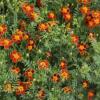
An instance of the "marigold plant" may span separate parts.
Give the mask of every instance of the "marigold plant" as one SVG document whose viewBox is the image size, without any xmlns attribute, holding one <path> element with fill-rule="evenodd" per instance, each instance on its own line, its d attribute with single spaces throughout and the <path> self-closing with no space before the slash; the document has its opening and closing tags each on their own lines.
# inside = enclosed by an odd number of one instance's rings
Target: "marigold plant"
<svg viewBox="0 0 100 100">
<path fill-rule="evenodd" d="M 0 0 L 0 100 L 100 100 L 100 0 Z"/>
</svg>

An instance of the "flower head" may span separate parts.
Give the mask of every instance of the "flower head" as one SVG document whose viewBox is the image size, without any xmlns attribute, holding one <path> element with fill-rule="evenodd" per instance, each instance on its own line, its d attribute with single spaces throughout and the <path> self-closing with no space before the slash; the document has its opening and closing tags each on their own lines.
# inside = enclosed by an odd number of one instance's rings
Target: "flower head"
<svg viewBox="0 0 100 100">
<path fill-rule="evenodd" d="M 33 4 L 25 3 L 23 3 L 21 9 L 22 7 L 22 11 L 27 15 L 31 15 L 29 14 L 34 11 L 34 7 Z"/>
<path fill-rule="evenodd" d="M 62 7 L 61 10 L 61 14 L 63 15 L 69 13 L 70 13 L 70 11 L 69 7 Z"/>
<path fill-rule="evenodd" d="M 2 35 L 7 32 L 7 25 L 5 24 L 0 24 L 0 35 Z"/>
<path fill-rule="evenodd" d="M 12 62 L 16 63 L 20 61 L 22 58 L 22 57 L 21 53 L 16 51 L 17 50 L 15 50 L 11 52 L 9 56 L 12 61 Z"/>
<path fill-rule="evenodd" d="M 62 69 L 60 73 L 60 76 L 64 79 L 69 79 L 70 78 L 70 74 L 68 70 L 64 69 Z"/>
<path fill-rule="evenodd" d="M 66 86 L 61 89 L 65 92 L 63 93 L 71 93 L 72 92 L 72 88 L 68 86 Z"/>
<path fill-rule="evenodd" d="M 56 16 L 54 12 L 49 12 L 48 14 L 48 18 L 51 19 L 52 19 L 56 18 Z"/>
<path fill-rule="evenodd" d="M 0 41 L 0 46 L 3 46 L 5 50 L 6 49 L 10 49 L 8 48 L 12 45 L 12 41 L 9 39 L 5 38 L 1 38 Z"/>
<path fill-rule="evenodd" d="M 18 87 L 17 85 L 16 91 L 16 95 L 20 95 L 25 94 L 25 90 L 23 85 L 19 85 Z"/>
<path fill-rule="evenodd" d="M 16 73 L 14 74 L 18 74 L 20 72 L 20 68 L 19 67 L 15 67 L 15 66 L 11 68 L 11 72 Z"/>
<path fill-rule="evenodd" d="M 71 34 L 71 39 L 72 43 L 78 44 L 79 40 L 79 37 L 77 35 L 73 34 Z"/>
<path fill-rule="evenodd" d="M 45 31 L 49 28 L 48 27 L 46 23 L 41 23 L 38 25 L 38 29 L 41 31 Z"/>
<path fill-rule="evenodd" d="M 55 83 L 60 81 L 60 77 L 59 74 L 55 73 L 51 78 L 52 81 L 55 82 Z"/>
<path fill-rule="evenodd" d="M 32 80 L 33 78 L 34 70 L 33 69 L 29 69 L 25 71 L 24 74 L 29 80 Z"/>
<path fill-rule="evenodd" d="M 49 63 L 48 60 L 42 60 L 38 61 L 38 68 L 41 69 L 47 69 L 49 67 Z"/>
</svg>

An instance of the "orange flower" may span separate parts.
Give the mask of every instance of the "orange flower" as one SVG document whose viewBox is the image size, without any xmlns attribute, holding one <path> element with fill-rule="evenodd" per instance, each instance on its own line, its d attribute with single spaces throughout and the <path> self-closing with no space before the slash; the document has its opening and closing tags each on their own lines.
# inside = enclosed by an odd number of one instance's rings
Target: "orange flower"
<svg viewBox="0 0 100 100">
<path fill-rule="evenodd" d="M 45 31 L 49 28 L 48 27 L 46 23 L 41 23 L 38 25 L 38 29 L 41 31 Z"/>
<path fill-rule="evenodd" d="M 34 11 L 34 7 L 33 4 L 25 3 L 22 4 L 22 8 L 23 12 L 27 15 L 31 15 L 29 14 Z"/>
<path fill-rule="evenodd" d="M 62 7 L 61 10 L 61 14 L 63 15 L 69 13 L 70 13 L 70 9 L 67 7 Z"/>
<path fill-rule="evenodd" d="M 80 53 L 80 54 L 84 54 L 86 52 L 87 46 L 86 44 L 80 44 L 78 45 L 78 49 Z"/>
<path fill-rule="evenodd" d="M 7 32 L 7 26 L 4 24 L 0 24 L 0 35 L 2 35 Z"/>
<path fill-rule="evenodd" d="M 16 95 L 18 95 L 25 94 L 25 91 L 24 86 L 20 85 L 16 88 Z"/>
<path fill-rule="evenodd" d="M 61 89 L 65 92 L 63 93 L 71 93 L 72 92 L 72 88 L 68 86 L 66 86 Z"/>
<path fill-rule="evenodd" d="M 88 80 L 87 82 L 86 80 L 82 82 L 82 87 L 86 89 L 90 86 L 89 85 Z"/>
<path fill-rule="evenodd" d="M 93 90 L 89 90 L 88 93 L 88 100 L 92 100 L 92 99 L 94 96 L 95 95 Z"/>
<path fill-rule="evenodd" d="M 39 17 L 39 14 L 35 12 L 31 12 L 30 15 L 27 16 L 31 19 L 29 20 L 33 20 L 33 21 Z"/>
<path fill-rule="evenodd" d="M 81 7 L 80 8 L 80 12 L 85 15 L 89 12 L 89 8 L 87 6 L 83 6 Z"/>
<path fill-rule="evenodd" d="M 14 74 L 18 74 L 20 72 L 20 68 L 19 67 L 15 67 L 15 66 L 11 68 L 11 72 L 16 73 Z"/>
<path fill-rule="evenodd" d="M 25 82 L 19 81 L 18 84 L 24 87 L 24 90 L 27 90 L 31 85 L 32 87 L 32 82 L 31 81 L 27 81 Z"/>
<path fill-rule="evenodd" d="M 63 17 L 65 21 L 68 21 L 72 19 L 72 15 L 69 13 L 65 14 L 64 13 Z"/>
<path fill-rule="evenodd" d="M 29 69 L 25 71 L 24 75 L 30 80 L 34 79 L 33 78 L 34 70 L 33 69 Z"/>
<path fill-rule="evenodd" d="M 90 12 L 92 15 L 92 17 L 96 18 L 100 18 L 100 11 L 96 10 L 98 11 L 94 11 L 94 10 Z"/>
<path fill-rule="evenodd" d="M 35 41 L 31 39 L 28 40 L 28 45 L 33 45 L 31 46 L 35 47 Z"/>
<path fill-rule="evenodd" d="M 49 63 L 48 60 L 40 60 L 42 61 L 38 61 L 38 68 L 41 69 L 47 69 L 49 67 Z"/>
<path fill-rule="evenodd" d="M 0 46 L 4 46 L 5 49 L 7 49 L 12 45 L 12 41 L 9 39 L 5 38 L 1 38 L 0 41 Z"/>
<path fill-rule="evenodd" d="M 42 89 L 38 91 L 37 96 L 39 99 L 44 99 L 45 97 L 45 91 Z"/>
<path fill-rule="evenodd" d="M 60 77 L 59 74 L 54 74 L 51 78 L 52 81 L 55 82 L 55 83 L 60 81 Z"/>
<path fill-rule="evenodd" d="M 23 38 L 24 40 L 28 40 L 29 39 L 29 35 L 28 34 L 24 34 Z"/>
<path fill-rule="evenodd" d="M 13 34 L 12 37 L 12 41 L 16 43 L 20 43 L 22 40 L 22 36 L 18 34 Z"/>
<path fill-rule="evenodd" d="M 34 42 L 31 38 L 29 41 L 28 39 L 28 43 L 26 47 L 30 52 L 33 48 L 35 48 L 36 47 L 35 42 L 35 40 Z"/>
<path fill-rule="evenodd" d="M 30 51 L 32 51 L 33 47 L 32 45 L 27 45 L 27 47 L 26 48 Z"/>
<path fill-rule="evenodd" d="M 100 11 L 91 11 L 86 15 L 85 20 L 85 21 L 88 27 L 91 28 L 95 27 L 99 25 L 100 25 Z"/>
<path fill-rule="evenodd" d="M 72 43 L 78 44 L 79 38 L 77 35 L 73 34 L 71 34 L 71 39 Z"/>
<path fill-rule="evenodd" d="M 61 71 L 60 76 L 64 79 L 69 79 L 70 78 L 70 74 L 68 70 L 64 69 L 62 70 Z"/>
<path fill-rule="evenodd" d="M 20 43 L 24 38 L 24 34 L 26 34 L 24 32 L 18 29 L 17 29 L 15 33 L 15 34 L 12 35 L 12 41 L 16 43 Z"/>
<path fill-rule="evenodd" d="M 100 19 L 98 18 L 94 18 L 94 20 L 93 21 L 96 26 L 100 24 Z"/>
<path fill-rule="evenodd" d="M 9 56 L 12 61 L 12 62 L 16 63 L 22 59 L 22 57 L 21 53 L 16 51 L 17 50 L 15 50 L 11 52 Z"/>
<path fill-rule="evenodd" d="M 87 24 L 89 28 L 91 28 L 95 27 L 95 23 L 94 25 L 93 21 L 88 21 Z"/>
<path fill-rule="evenodd" d="M 62 60 L 60 63 L 60 65 L 61 69 L 65 69 L 67 66 L 67 64 L 65 60 Z"/>
<path fill-rule="evenodd" d="M 54 12 L 49 12 L 48 14 L 48 18 L 51 19 L 52 19 L 56 18 L 56 16 Z"/>
</svg>

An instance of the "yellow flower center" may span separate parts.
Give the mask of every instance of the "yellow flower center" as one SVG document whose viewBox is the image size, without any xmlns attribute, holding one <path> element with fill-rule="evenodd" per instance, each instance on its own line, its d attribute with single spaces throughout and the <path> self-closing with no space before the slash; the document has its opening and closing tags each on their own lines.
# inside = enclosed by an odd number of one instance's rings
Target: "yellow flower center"
<svg viewBox="0 0 100 100">
<path fill-rule="evenodd" d="M 9 43 L 9 41 L 8 40 L 4 40 L 4 45 L 8 45 Z"/>
<path fill-rule="evenodd" d="M 16 53 L 12 56 L 14 56 L 14 58 L 19 59 L 19 55 Z"/>
<path fill-rule="evenodd" d="M 31 7 L 30 6 L 26 6 L 26 10 L 29 11 L 31 10 Z"/>
<path fill-rule="evenodd" d="M 21 40 L 20 39 L 19 35 L 15 35 L 15 39 L 17 40 Z"/>
</svg>

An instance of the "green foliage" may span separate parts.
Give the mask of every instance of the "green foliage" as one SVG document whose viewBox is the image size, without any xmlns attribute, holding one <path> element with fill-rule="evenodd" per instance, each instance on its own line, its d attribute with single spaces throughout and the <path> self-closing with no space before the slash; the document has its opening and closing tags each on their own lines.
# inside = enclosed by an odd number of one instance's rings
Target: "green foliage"
<svg viewBox="0 0 100 100">
<path fill-rule="evenodd" d="M 0 100 L 38 100 L 37 95 L 39 90 L 43 88 L 45 92 L 45 96 L 44 100 L 87 100 L 88 95 L 87 95 L 89 90 L 91 90 L 95 91 L 95 96 L 94 94 L 93 100 L 99 100 L 100 98 L 100 40 L 100 26 L 98 26 L 92 29 L 93 28 L 88 28 L 84 21 L 85 16 L 81 14 L 79 10 L 82 4 L 78 3 L 77 0 L 42 0 L 42 7 L 38 7 L 37 2 L 37 0 L 0 0 L 0 24 L 4 23 L 7 25 L 8 29 L 6 33 L 2 36 L 0 34 L 0 37 L 9 38 L 11 39 L 12 35 L 16 32 L 16 29 L 20 28 L 19 21 L 21 20 L 25 20 L 27 24 L 25 30 L 25 34 L 28 33 L 30 37 L 29 38 L 36 41 L 36 47 L 31 50 L 33 51 L 29 51 L 26 49 L 27 43 L 26 39 L 22 41 L 19 44 L 15 43 L 8 49 L 7 50 L 3 48 L 0 43 Z M 16 95 L 16 90 L 15 88 L 19 86 L 18 82 L 21 81 L 26 82 L 27 80 L 28 79 L 24 76 L 24 72 L 28 69 L 34 69 L 35 71 L 32 77 L 33 78 L 31 87 L 27 89 L 24 94 L 20 95 Z M 35 19 L 37 20 L 31 21 L 30 18 L 22 11 L 21 6 L 24 2 L 28 2 L 34 4 L 34 11 L 39 14 L 38 18 Z M 43 22 L 43 23 L 47 23 L 51 20 L 47 18 L 47 13 L 53 10 L 56 14 L 56 18 L 52 21 L 57 21 L 57 24 L 53 26 L 49 26 L 48 30 L 42 31 L 38 30 L 38 25 Z M 61 7 L 65 7 L 63 6 L 67 6 L 71 9 L 72 17 L 71 21 L 65 21 L 62 17 L 60 11 L 61 11 Z M 66 68 L 70 74 L 71 74 L 69 79 L 64 79 L 60 76 L 61 72 L 60 63 L 61 60 L 66 60 L 67 64 Z M 14 50 L 15 50 L 19 51 L 22 55 L 22 61 L 21 61 L 17 63 L 13 63 L 9 57 L 9 54 Z M 46 70 L 39 70 L 38 61 L 44 60 L 45 58 L 49 63 L 49 68 Z M 95 9 L 100 10 L 100 0 L 94 0 L 87 6 L 90 6 L 90 9 L 97 10 Z M 87 51 L 83 55 L 79 52 L 78 45 L 82 43 L 88 45 L 88 46 L 85 51 Z M 9 93 L 8 91 L 4 91 L 4 85 L 9 82 L 11 83 L 15 90 Z M 60 77 L 60 82 L 54 83 L 51 79 L 53 75 L 53 74 L 57 73 Z M 78 44 L 72 43 L 71 37 L 72 33 L 73 33 L 79 37 L 79 39 Z M 18 75 L 12 72 L 11 71 L 12 66 L 18 66 L 21 71 Z M 66 86 L 71 87 L 72 91 L 70 93 L 66 93 L 61 89 Z M 82 82 L 86 79 L 89 83 L 89 87 L 86 89 L 82 86 Z M 95 39 L 89 40 L 88 36 L 90 32 L 95 34 Z M 48 51 L 52 52 L 51 53 L 51 57 L 47 57 L 46 53 Z M 37 41 L 36 39 L 37 39 L 37 35 L 41 36 L 40 37 Z M 1 39 L 0 42 L 2 42 Z"/>
</svg>

